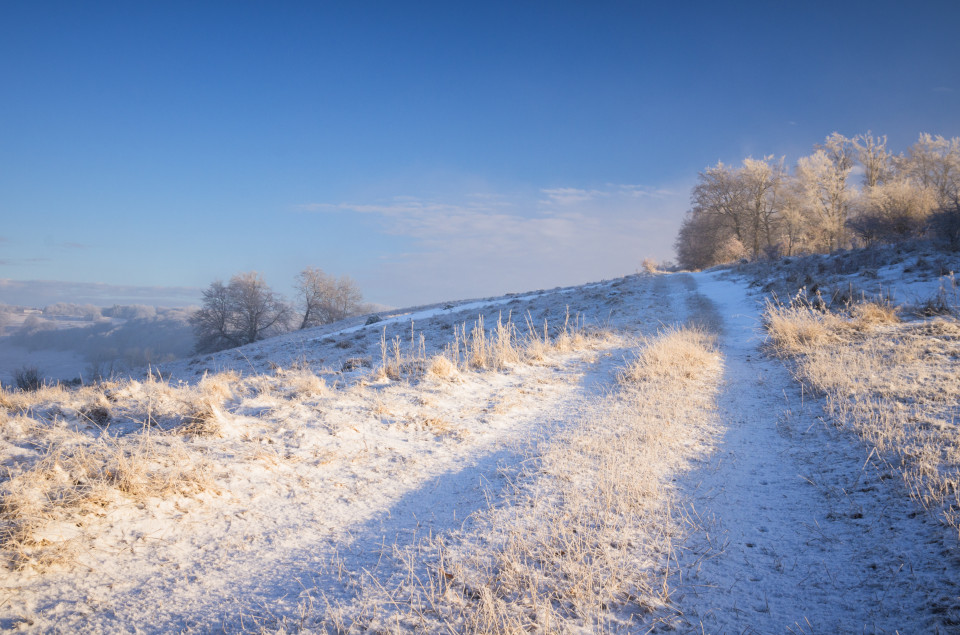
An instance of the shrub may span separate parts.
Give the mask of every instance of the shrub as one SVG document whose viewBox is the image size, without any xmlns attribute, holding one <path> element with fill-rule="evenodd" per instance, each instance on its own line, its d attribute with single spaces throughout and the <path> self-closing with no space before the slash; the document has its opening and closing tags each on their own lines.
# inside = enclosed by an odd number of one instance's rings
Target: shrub
<svg viewBox="0 0 960 635">
<path fill-rule="evenodd" d="M 942 244 L 951 249 L 955 250 L 960 249 L 960 201 L 958 201 L 949 206 L 945 206 L 930 216 L 928 225 L 930 236 L 934 241 Z"/>
<path fill-rule="evenodd" d="M 43 379 L 41 373 L 37 367 L 24 366 L 14 372 L 14 379 L 17 387 L 22 391 L 38 391 L 43 385 Z"/>
</svg>

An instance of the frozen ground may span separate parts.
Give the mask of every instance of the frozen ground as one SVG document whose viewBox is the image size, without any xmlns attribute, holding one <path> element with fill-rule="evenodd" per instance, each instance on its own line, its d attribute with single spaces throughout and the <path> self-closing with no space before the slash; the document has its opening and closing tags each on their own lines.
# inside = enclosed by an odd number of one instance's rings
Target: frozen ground
<svg viewBox="0 0 960 635">
<path fill-rule="evenodd" d="M 781 362 L 762 356 L 757 347 L 762 342 L 756 297 L 746 295 L 742 282 L 699 274 L 699 290 L 713 302 L 722 318 L 726 373 L 718 414 L 726 429 L 718 450 L 701 468 L 685 475 L 681 487 L 691 517 L 699 527 L 680 557 L 683 581 L 674 591 L 682 629 L 714 633 L 949 632 L 960 625 L 960 555 L 955 532 L 924 513 L 907 497 L 899 477 L 847 434 L 822 420 L 818 402 L 802 395 Z"/>
<path fill-rule="evenodd" d="M 206 469 L 213 484 L 200 494 L 111 504 L 74 527 L 56 523 L 45 529 L 50 541 L 68 544 L 69 557 L 47 567 L 0 571 L 0 629 L 45 632 L 191 632 L 323 629 L 328 602 L 350 604 L 358 592 L 357 580 L 368 571 L 389 580 L 398 553 L 421 538 L 458 531 L 470 515 L 500 504 L 505 477 L 518 469 L 537 441 L 561 436 L 590 404 L 611 391 L 618 372 L 635 352 L 637 337 L 673 324 L 696 323 L 717 334 L 725 368 L 713 423 L 716 448 L 707 457 L 675 473 L 667 490 L 687 528 L 672 557 L 668 607 L 638 616 L 624 630 L 700 632 L 949 632 L 960 624 L 960 553 L 955 532 L 939 524 L 905 495 L 903 485 L 848 434 L 823 421 L 817 400 L 803 396 L 783 364 L 762 354 L 758 299 L 745 280 L 709 273 L 637 276 L 580 287 L 402 312 L 372 326 L 357 322 L 297 334 L 160 368 L 172 385 L 197 383 L 204 375 L 226 371 L 283 378 L 285 369 L 310 367 L 326 380 L 327 389 L 309 397 L 265 389 L 232 398 L 221 416 L 221 436 L 192 439 L 188 456 Z M 488 329 L 510 314 L 516 323 L 562 325 L 567 314 L 606 335 L 577 350 L 553 351 L 537 364 L 517 364 L 503 370 L 464 372 L 452 380 L 429 376 L 413 382 L 372 379 L 370 366 L 380 364 L 380 339 L 416 350 L 421 333 L 427 354 L 441 350 L 453 337 L 456 325 L 484 315 Z M 3 452 L 6 466 L 23 450 L 8 440 Z M 905 290 L 910 282 L 901 267 L 899 276 Z"/>
</svg>

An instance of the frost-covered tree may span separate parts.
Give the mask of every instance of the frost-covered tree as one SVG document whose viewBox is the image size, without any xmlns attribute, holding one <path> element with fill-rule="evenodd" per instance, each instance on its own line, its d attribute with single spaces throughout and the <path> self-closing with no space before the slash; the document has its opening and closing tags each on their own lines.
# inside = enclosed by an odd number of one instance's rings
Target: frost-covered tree
<svg viewBox="0 0 960 635">
<path fill-rule="evenodd" d="M 814 250 L 818 240 L 819 231 L 815 221 L 811 216 L 808 208 L 804 203 L 804 193 L 798 181 L 791 177 L 786 177 L 779 192 L 779 211 L 776 221 L 776 229 L 774 245 L 779 256 L 792 256 L 797 254 Z"/>
<path fill-rule="evenodd" d="M 876 242 L 895 242 L 923 235 L 929 216 L 937 208 L 937 197 L 932 187 L 926 187 L 904 178 L 900 178 L 865 189 L 856 201 L 857 215 L 849 221 L 849 226 L 859 238 L 868 244 Z"/>
<path fill-rule="evenodd" d="M 743 160 L 743 166 L 737 174 L 744 192 L 744 211 L 743 216 L 746 227 L 745 237 L 749 239 L 748 243 L 741 242 L 753 259 L 759 258 L 765 249 L 773 244 L 778 215 L 784 202 L 783 197 L 784 181 L 786 174 L 784 167 L 784 159 L 774 160 L 772 155 L 759 160 L 748 158 Z"/>
<path fill-rule="evenodd" d="M 923 132 L 915 144 L 908 148 L 906 155 L 898 158 L 898 165 L 901 175 L 914 180 L 922 186 L 932 188 L 936 195 L 940 205 L 948 205 L 960 200 L 960 138 L 947 139 L 941 136 L 933 136 Z"/>
<path fill-rule="evenodd" d="M 846 228 L 851 206 L 855 193 L 850 186 L 849 179 L 852 168 L 852 162 L 842 150 L 835 147 L 831 149 L 819 148 L 811 156 L 799 158 L 796 169 L 796 177 L 800 185 L 805 205 L 819 224 L 823 237 L 823 243 L 819 248 L 829 251 L 845 246 L 847 242 Z"/>
<path fill-rule="evenodd" d="M 825 139 L 824 143 L 815 145 L 815 150 L 822 150 L 829 158 L 839 171 L 850 170 L 854 167 L 857 155 L 856 150 L 852 140 L 837 132 L 833 132 Z"/>
<path fill-rule="evenodd" d="M 735 256 L 741 245 L 747 258 L 772 257 L 808 252 L 826 252 L 860 243 L 891 242 L 925 236 L 956 246 L 957 211 L 960 207 L 960 139 L 922 134 L 904 155 L 894 156 L 887 147 L 887 138 L 868 131 L 849 139 L 836 131 L 815 147 L 814 154 L 799 159 L 792 174 L 784 168 L 784 160 L 767 156 L 761 159 L 745 158 L 739 168 L 720 162 L 698 174 L 697 182 L 691 193 L 691 208 L 682 224 L 675 245 L 681 267 L 704 268 Z M 851 176 L 858 163 L 863 169 L 863 186 L 854 186 Z"/>
<path fill-rule="evenodd" d="M 259 274 L 255 271 L 234 275 L 226 286 L 219 280 L 212 283 L 203 293 L 202 307 L 192 316 L 190 321 L 197 336 L 197 352 L 211 352 L 248 344 L 287 330 L 291 312 L 280 296 L 274 293 Z"/>
<path fill-rule="evenodd" d="M 307 267 L 297 276 L 297 287 L 299 307 L 301 312 L 300 329 L 334 322 L 359 313 L 362 309 L 363 298 L 355 282 L 349 276 L 334 277 L 315 267 Z"/>
<path fill-rule="evenodd" d="M 851 140 L 857 158 L 864 170 L 864 186 L 868 188 L 882 184 L 891 178 L 893 171 L 893 158 L 886 148 L 887 136 L 873 137 L 871 130 L 866 133 L 858 135 Z"/>
<path fill-rule="evenodd" d="M 754 259 L 759 258 L 775 242 L 777 219 L 782 201 L 782 192 L 786 175 L 782 158 L 776 161 L 771 155 L 760 159 L 748 158 L 737 168 L 720 163 L 701 172 L 691 198 L 693 216 L 709 216 L 714 219 L 713 226 L 726 229 L 724 235 L 715 235 L 714 254 L 732 236 L 746 250 L 745 255 Z M 726 250 L 727 254 L 734 252 Z"/>
</svg>

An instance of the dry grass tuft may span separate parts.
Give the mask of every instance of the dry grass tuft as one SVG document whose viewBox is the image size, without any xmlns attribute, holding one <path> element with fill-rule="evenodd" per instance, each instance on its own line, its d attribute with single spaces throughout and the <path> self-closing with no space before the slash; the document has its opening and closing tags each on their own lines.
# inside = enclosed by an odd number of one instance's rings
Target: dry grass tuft
<svg viewBox="0 0 960 635">
<path fill-rule="evenodd" d="M 92 401 L 82 406 L 78 413 L 79 418 L 84 421 L 87 421 L 99 427 L 104 427 L 110 422 L 111 416 L 111 402 L 101 393 L 96 395 Z"/>
<path fill-rule="evenodd" d="M 941 277 L 938 291 L 928 298 L 911 307 L 911 312 L 920 317 L 951 316 L 960 317 L 960 285 L 952 272 L 948 275 Z"/>
<path fill-rule="evenodd" d="M 706 373 L 712 372 L 716 365 L 718 356 L 715 346 L 715 337 L 697 329 L 672 327 L 664 331 L 656 337 L 643 339 L 643 354 L 619 374 L 619 382 L 628 384 L 675 379 L 695 379 Z"/>
<path fill-rule="evenodd" d="M 375 394 L 373 401 L 369 409 L 371 414 L 375 417 L 381 419 L 394 417 L 394 413 L 379 394 Z"/>
<path fill-rule="evenodd" d="M 430 358 L 427 370 L 430 375 L 447 380 L 456 380 L 461 376 L 454 362 L 446 355 L 435 355 Z"/>
<path fill-rule="evenodd" d="M 419 423 L 422 428 L 429 431 L 438 436 L 442 436 L 452 434 L 454 430 L 450 422 L 442 417 L 436 416 L 423 418 Z"/>
<path fill-rule="evenodd" d="M 42 404 L 52 402 L 61 401 L 67 390 L 59 384 L 53 385 L 43 385 L 39 389 L 27 391 L 17 390 L 10 390 L 0 387 L 0 407 L 14 413 L 25 413 Z"/>
<path fill-rule="evenodd" d="M 200 398 L 186 405 L 186 412 L 181 423 L 177 429 L 180 433 L 198 437 L 221 437 L 224 416 L 220 406 L 215 400 L 207 398 Z"/>
<path fill-rule="evenodd" d="M 282 387 L 288 389 L 294 398 L 311 398 L 321 396 L 327 393 L 327 385 L 323 378 L 318 376 L 306 366 L 301 365 L 289 370 L 277 369 L 275 373 Z"/>
<path fill-rule="evenodd" d="M 241 377 L 234 371 L 227 371 L 211 375 L 205 374 L 199 383 L 197 387 L 200 392 L 210 397 L 223 401 L 232 399 L 242 393 L 242 388 Z"/>
<path fill-rule="evenodd" d="M 850 311 L 851 319 L 856 327 L 869 329 L 881 325 L 900 323 L 899 314 L 900 308 L 887 303 L 883 302 L 862 302 L 853 306 Z"/>
<path fill-rule="evenodd" d="M 605 332 L 588 333 L 579 315 L 571 317 L 568 310 L 563 326 L 552 331 L 546 319 L 541 327 L 534 322 L 531 316 L 526 316 L 526 330 L 522 334 L 512 319 L 512 315 L 499 315 L 495 327 L 486 329 L 484 316 L 480 315 L 470 329 L 466 323 L 455 324 L 453 330 L 454 340 L 446 345 L 442 354 L 427 358 L 424 336 L 415 334 L 412 324 L 409 342 L 405 343 L 398 337 L 388 341 L 385 327 L 380 339 L 381 357 L 380 364 L 373 375 L 376 379 L 418 379 L 428 374 L 443 378 L 457 378 L 460 372 L 490 370 L 502 371 L 523 363 L 529 364 L 542 363 L 557 353 L 566 353 L 586 348 L 609 334 Z"/>
<path fill-rule="evenodd" d="M 768 334 L 772 341 L 773 349 L 778 353 L 785 356 L 796 354 L 817 346 L 825 345 L 835 340 L 836 334 L 843 321 L 838 315 L 815 308 L 802 293 L 794 297 L 788 305 L 768 300 L 764 313 L 764 323 Z"/>
<path fill-rule="evenodd" d="M 29 394 L 3 393 L 2 436 L 11 455 L 4 459 L 5 473 L 0 484 L 0 549 L 15 567 L 41 567 L 71 558 L 74 547 L 95 540 L 97 522 L 114 507 L 132 502 L 141 507 L 149 500 L 176 495 L 191 495 L 212 487 L 205 461 L 189 441 L 190 436 L 217 436 L 221 433 L 226 401 L 242 391 L 239 375 L 227 373 L 203 378 L 196 386 L 172 385 L 157 376 L 70 389 L 51 386 Z"/>
</svg>

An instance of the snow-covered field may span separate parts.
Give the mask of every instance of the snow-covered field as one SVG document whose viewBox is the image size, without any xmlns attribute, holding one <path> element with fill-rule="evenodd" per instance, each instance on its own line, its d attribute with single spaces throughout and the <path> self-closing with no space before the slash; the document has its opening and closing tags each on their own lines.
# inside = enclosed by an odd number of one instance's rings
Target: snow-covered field
<svg viewBox="0 0 960 635">
<path fill-rule="evenodd" d="M 956 530 L 909 496 L 904 479 L 851 431 L 834 427 L 821 398 L 802 390 L 785 362 L 768 354 L 761 322 L 763 285 L 723 271 L 638 276 L 577 287 L 395 312 L 372 325 L 358 319 L 160 367 L 160 377 L 68 392 L 4 393 L 2 402 L 3 544 L 9 566 L 0 571 L 0 628 L 40 632 L 387 631 L 392 630 L 538 632 L 949 632 L 960 626 L 960 554 Z M 943 280 L 903 262 L 863 279 L 888 281 L 915 304 L 937 292 Z M 688 324 L 716 337 L 716 346 L 682 338 Z M 486 335 L 479 352 L 476 325 L 482 315 Z M 830 285 L 850 283 L 840 272 Z"/>
</svg>

